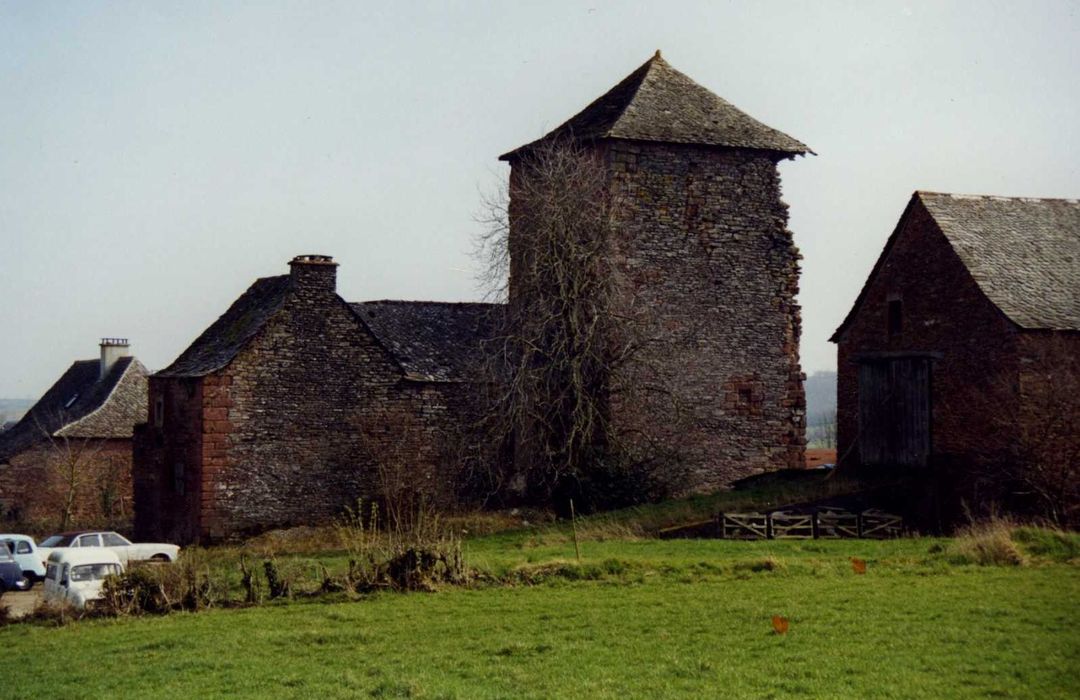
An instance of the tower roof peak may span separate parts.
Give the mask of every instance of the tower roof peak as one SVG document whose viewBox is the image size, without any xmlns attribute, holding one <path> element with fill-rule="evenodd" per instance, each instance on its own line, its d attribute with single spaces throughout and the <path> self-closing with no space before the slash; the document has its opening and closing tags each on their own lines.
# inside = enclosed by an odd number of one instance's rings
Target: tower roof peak
<svg viewBox="0 0 1080 700">
<path fill-rule="evenodd" d="M 572 139 L 578 141 L 617 139 L 690 144 L 771 151 L 788 157 L 812 152 L 805 144 L 756 120 L 672 67 L 658 49 L 653 56 L 614 87 L 577 114 L 541 139 L 504 154 L 500 159 L 512 160 L 539 143 L 556 139 Z"/>
</svg>

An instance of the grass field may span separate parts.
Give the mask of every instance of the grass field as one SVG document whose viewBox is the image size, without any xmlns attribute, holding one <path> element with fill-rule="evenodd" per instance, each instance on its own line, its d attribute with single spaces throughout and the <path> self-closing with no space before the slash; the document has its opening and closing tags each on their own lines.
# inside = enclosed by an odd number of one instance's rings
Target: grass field
<svg viewBox="0 0 1080 700">
<path fill-rule="evenodd" d="M 187 551 L 192 566 L 212 572 L 219 601 L 240 599 L 238 558 L 243 551 L 252 568 L 271 555 L 295 584 L 293 600 L 164 616 L 85 620 L 58 627 L 21 623 L 0 628 L 4 663 L 0 698 L 317 697 L 508 698 L 592 697 L 903 698 L 989 697 L 1080 698 L 1080 537 L 1031 528 L 997 527 L 978 536 L 950 539 L 776 541 L 660 540 L 648 536 L 660 528 L 721 509 L 771 506 L 791 497 L 783 484 L 761 490 L 680 501 L 588 518 L 578 524 L 582 560 L 577 562 L 571 528 L 560 522 L 499 530 L 512 522 L 455 522 L 473 583 L 429 593 L 307 596 L 326 574 L 345 571 L 348 557 L 329 531 L 301 531 L 258 539 L 244 546 Z M 771 628 L 774 614 L 788 618 L 791 628 L 782 636 Z M 852 557 L 865 561 L 865 575 L 854 572 Z M 822 483 L 810 488 L 835 492 L 844 487 Z"/>
<path fill-rule="evenodd" d="M 516 533 L 479 537 L 464 544 L 471 563 L 512 582 L 424 594 L 379 594 L 356 601 L 333 598 L 162 617 L 85 621 L 59 628 L 17 624 L 0 630 L 6 664 L 0 696 L 45 697 L 588 697 L 1076 697 L 1080 692 L 1080 630 L 1076 607 L 1080 589 L 1074 539 L 1064 553 L 1039 548 L 1025 566 L 981 566 L 956 563 L 948 540 L 731 542 L 604 539 L 583 542 L 583 565 L 573 561 L 573 546 L 550 533 Z M 789 617 L 790 631 L 782 637 L 771 630 L 772 615 Z M 852 555 L 869 562 L 865 576 L 852 572 Z"/>
</svg>

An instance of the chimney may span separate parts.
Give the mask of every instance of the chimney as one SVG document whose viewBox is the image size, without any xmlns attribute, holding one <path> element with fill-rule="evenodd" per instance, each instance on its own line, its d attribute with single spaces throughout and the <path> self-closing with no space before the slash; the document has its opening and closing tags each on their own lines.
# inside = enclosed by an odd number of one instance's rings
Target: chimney
<svg viewBox="0 0 1080 700">
<path fill-rule="evenodd" d="M 334 294 L 336 290 L 336 264 L 331 256 L 323 255 L 300 255 L 293 258 L 289 263 L 291 271 L 291 281 L 294 289 L 303 292 L 323 293 Z"/>
<path fill-rule="evenodd" d="M 128 339 L 122 338 L 102 338 L 100 344 L 100 372 L 99 379 L 103 379 L 118 359 L 129 356 L 129 343 Z"/>
</svg>

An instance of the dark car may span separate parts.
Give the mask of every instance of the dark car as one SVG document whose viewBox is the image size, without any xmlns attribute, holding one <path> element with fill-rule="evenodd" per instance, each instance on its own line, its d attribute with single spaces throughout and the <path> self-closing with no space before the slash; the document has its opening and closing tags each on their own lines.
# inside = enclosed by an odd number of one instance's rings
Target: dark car
<svg viewBox="0 0 1080 700">
<path fill-rule="evenodd" d="M 22 568 L 15 560 L 6 546 L 0 546 L 0 593 L 9 590 L 28 590 L 31 584 L 30 580 L 24 576 Z"/>
</svg>

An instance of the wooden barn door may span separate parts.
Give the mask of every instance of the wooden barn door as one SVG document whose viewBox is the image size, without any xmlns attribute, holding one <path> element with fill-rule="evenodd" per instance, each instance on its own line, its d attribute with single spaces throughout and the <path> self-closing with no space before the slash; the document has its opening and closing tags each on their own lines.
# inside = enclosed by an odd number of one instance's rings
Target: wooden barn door
<svg viewBox="0 0 1080 700">
<path fill-rule="evenodd" d="M 859 407 L 859 446 L 861 463 L 870 466 L 926 466 L 930 455 L 931 381 L 931 360 L 926 357 L 893 357 L 862 360 L 860 365 L 858 379 Z"/>
</svg>

